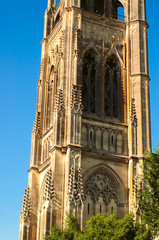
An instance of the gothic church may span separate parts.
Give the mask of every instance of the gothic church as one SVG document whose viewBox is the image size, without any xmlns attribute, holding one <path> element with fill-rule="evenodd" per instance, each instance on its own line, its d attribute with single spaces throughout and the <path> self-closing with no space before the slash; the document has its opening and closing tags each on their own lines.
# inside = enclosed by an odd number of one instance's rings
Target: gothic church
<svg viewBox="0 0 159 240">
<path fill-rule="evenodd" d="M 147 49 L 147 33 L 148 25 L 146 21 L 145 0 L 63 0 L 57 5 L 55 0 L 48 0 L 48 7 L 45 13 L 44 36 L 42 43 L 41 65 L 38 86 L 36 117 L 32 133 L 31 153 L 28 186 L 25 191 L 20 220 L 19 240 L 43 240 L 44 235 L 49 233 L 50 225 L 59 225 L 64 228 L 66 213 L 73 213 L 80 219 L 81 228 L 85 227 L 86 221 L 93 215 L 106 212 L 110 214 L 115 210 L 120 218 L 129 212 L 138 213 L 135 191 L 137 178 L 136 177 L 140 172 L 140 163 L 142 163 L 145 150 L 151 148 L 150 123 L 149 88 L 148 54 Z M 120 9 L 124 14 L 120 16 Z"/>
</svg>

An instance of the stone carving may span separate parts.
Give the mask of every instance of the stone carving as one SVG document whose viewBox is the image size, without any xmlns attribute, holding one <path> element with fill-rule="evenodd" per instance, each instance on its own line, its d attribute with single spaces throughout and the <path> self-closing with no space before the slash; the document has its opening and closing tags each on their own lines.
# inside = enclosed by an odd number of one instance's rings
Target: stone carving
<svg viewBox="0 0 159 240">
<path fill-rule="evenodd" d="M 73 58 L 77 57 L 78 59 L 79 51 L 79 29 L 76 29 L 75 27 L 74 31 L 73 46 Z"/>
<path fill-rule="evenodd" d="M 25 190 L 23 202 L 21 214 L 21 219 L 24 221 L 29 221 L 31 216 L 31 202 L 30 191 L 29 187 L 27 188 L 25 188 Z"/>
<path fill-rule="evenodd" d="M 83 38 L 85 39 L 89 39 L 90 37 L 90 32 L 94 32 L 94 39 L 99 39 L 104 37 L 105 40 L 111 42 L 111 44 L 113 40 L 112 37 L 113 36 L 115 37 L 116 41 L 117 42 L 122 44 L 123 38 L 124 38 L 124 34 L 123 30 L 117 30 L 116 28 L 107 26 L 96 25 L 87 21 L 83 20 L 82 23 L 83 34 Z"/>
<path fill-rule="evenodd" d="M 78 110 L 79 108 L 81 109 L 83 108 L 82 103 L 82 99 L 81 86 L 79 85 L 74 85 L 73 83 L 72 87 L 71 96 L 71 108 L 74 109 Z"/>
<path fill-rule="evenodd" d="M 50 168 L 47 173 L 45 183 L 43 195 L 42 202 L 40 202 L 45 204 L 46 200 L 49 204 L 50 209 L 55 209 L 53 210 L 60 209 L 61 209 L 61 203 L 59 199 L 58 195 L 55 191 L 54 182 L 53 174 L 51 168 Z M 50 225 L 49 226 L 50 228 Z"/>
<path fill-rule="evenodd" d="M 83 121 L 82 124 L 82 138 L 81 142 L 82 146 L 88 150 L 95 152 L 111 152 L 115 153 L 119 155 L 127 155 L 128 153 L 128 146 L 127 129 L 126 127 L 114 128 L 116 127 L 106 125 L 100 126 L 99 126 L 95 124 L 90 124 Z"/>
<path fill-rule="evenodd" d="M 38 86 L 41 85 L 42 80 L 40 79 L 43 79 L 44 63 L 44 59 L 42 59 L 40 67 L 40 71 L 38 81 Z"/>
<path fill-rule="evenodd" d="M 48 200 L 48 201 L 53 199 L 55 196 L 54 182 L 53 179 L 52 170 L 50 169 L 47 173 L 46 178 L 44 190 L 43 200 L 46 201 L 44 200 Z"/>
<path fill-rule="evenodd" d="M 135 99 L 133 98 L 131 98 L 131 102 L 130 115 L 130 120 L 133 122 L 137 122 L 137 116 L 136 112 Z"/>
<path fill-rule="evenodd" d="M 63 93 L 62 89 L 59 89 L 59 93 L 55 96 L 55 111 L 56 109 L 58 113 L 59 111 L 64 109 L 63 94 Z"/>
<path fill-rule="evenodd" d="M 63 92 L 60 88 L 59 91 L 57 95 L 55 96 L 55 100 L 54 117 L 54 128 L 56 132 L 56 134 L 54 134 L 53 143 L 53 144 L 62 145 L 64 142 L 65 123 L 65 109 L 63 97 Z"/>
<path fill-rule="evenodd" d="M 78 150 L 71 150 L 71 164 L 73 164 L 73 162 L 78 162 L 79 161 L 80 153 Z"/>
<path fill-rule="evenodd" d="M 112 199 L 112 198 L 117 200 L 117 187 L 114 181 L 110 175 L 105 171 L 103 170 L 99 170 L 88 179 L 85 188 L 85 195 L 91 195 L 93 200 L 95 201 L 100 196 L 102 196 L 104 201 L 107 203 L 109 203 L 110 199 Z"/>
<path fill-rule="evenodd" d="M 81 135 L 80 130 L 81 132 L 81 116 L 83 107 L 82 102 L 81 90 L 81 86 L 77 85 L 72 85 L 71 96 L 71 142 L 76 144 L 80 144 Z"/>
<path fill-rule="evenodd" d="M 140 84 L 142 84 L 142 88 L 146 88 L 148 84 L 147 80 L 148 81 L 147 79 L 142 79 L 142 83 Z"/>
<path fill-rule="evenodd" d="M 137 116 L 136 112 L 135 99 L 131 98 L 131 102 L 130 115 L 130 120 L 132 127 L 132 153 L 133 155 L 137 155 L 137 149 L 138 151 L 137 144 L 138 146 L 137 141 Z"/>
<path fill-rule="evenodd" d="M 69 204 L 75 206 L 75 207 L 77 206 L 81 206 L 84 201 L 84 197 L 83 184 L 81 170 L 80 168 L 76 169 L 75 169 L 73 165 L 70 169 L 69 180 Z"/>
<path fill-rule="evenodd" d="M 64 51 L 64 46 L 65 36 L 65 32 L 63 29 L 61 32 L 60 45 L 59 47 L 60 51 L 59 49 L 60 57 L 63 57 Z"/>
<path fill-rule="evenodd" d="M 40 112 L 36 112 L 36 120 L 34 121 L 33 130 L 32 132 L 36 134 L 40 134 L 38 135 L 42 136 L 42 132 L 41 119 L 41 113 Z"/>
<path fill-rule="evenodd" d="M 34 122 L 33 129 L 32 133 L 36 134 L 40 134 L 38 135 L 42 136 L 42 132 L 41 117 L 41 113 L 37 110 L 36 114 L 36 118 Z M 38 91 L 38 100 L 40 106 L 41 99 L 40 99 L 41 97 L 42 83 L 44 68 L 44 59 L 42 59 L 40 67 L 40 71 L 38 81 L 38 87 L 37 85 Z"/>
</svg>

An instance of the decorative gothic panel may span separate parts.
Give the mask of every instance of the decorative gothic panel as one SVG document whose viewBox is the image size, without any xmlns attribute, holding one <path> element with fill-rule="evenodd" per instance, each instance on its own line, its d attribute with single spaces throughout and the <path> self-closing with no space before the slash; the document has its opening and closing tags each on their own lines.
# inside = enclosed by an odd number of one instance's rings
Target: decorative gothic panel
<svg viewBox="0 0 159 240">
<path fill-rule="evenodd" d="M 92 200 L 93 198 L 95 202 L 99 197 L 99 196 L 103 198 L 104 202 L 107 204 L 109 203 L 112 197 L 117 199 L 117 187 L 114 180 L 113 179 L 105 170 L 99 170 L 88 179 L 85 188 L 85 195 L 90 194 L 92 195 Z"/>
<path fill-rule="evenodd" d="M 99 170 L 89 177 L 86 183 L 84 193 L 85 191 L 84 211 L 84 219 L 85 221 L 89 220 L 90 217 L 99 213 L 106 213 L 110 214 L 115 211 L 118 212 L 118 197 L 119 191 L 118 193 L 119 188 L 113 178 L 106 170 L 101 169 Z"/>
</svg>

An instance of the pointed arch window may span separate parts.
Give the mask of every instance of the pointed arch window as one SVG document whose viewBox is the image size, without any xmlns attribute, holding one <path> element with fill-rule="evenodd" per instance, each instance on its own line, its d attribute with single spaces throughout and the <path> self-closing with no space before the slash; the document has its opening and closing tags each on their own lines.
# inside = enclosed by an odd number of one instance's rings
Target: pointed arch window
<svg viewBox="0 0 159 240">
<path fill-rule="evenodd" d="M 49 128 L 50 126 L 50 120 L 52 112 L 51 113 L 53 101 L 53 90 L 54 74 L 54 66 L 52 66 L 50 72 L 48 82 L 47 97 L 47 119 L 46 128 Z"/>
<path fill-rule="evenodd" d="M 105 64 L 105 82 L 104 86 L 105 90 L 104 99 L 104 110 L 105 116 L 112 118 L 116 118 L 120 120 L 121 120 L 122 114 L 122 101 L 121 82 L 121 70 L 119 62 L 116 58 L 115 56 L 112 56 L 108 58 Z"/>
<path fill-rule="evenodd" d="M 118 0 L 112 0 L 112 15 L 111 17 L 120 21 L 123 21 L 124 23 L 125 19 L 125 13 L 123 4 Z"/>
<path fill-rule="evenodd" d="M 96 53 L 92 50 L 86 53 L 83 59 L 83 84 L 82 95 L 82 99 L 85 112 L 86 111 L 90 113 L 96 113 L 96 100 L 95 102 L 96 96 L 96 76 L 97 70 Z"/>
<path fill-rule="evenodd" d="M 104 0 L 92 0 L 94 1 L 86 0 L 81 0 L 81 8 L 85 9 L 85 10 L 99 14 L 102 14 L 100 15 L 104 14 Z"/>
</svg>

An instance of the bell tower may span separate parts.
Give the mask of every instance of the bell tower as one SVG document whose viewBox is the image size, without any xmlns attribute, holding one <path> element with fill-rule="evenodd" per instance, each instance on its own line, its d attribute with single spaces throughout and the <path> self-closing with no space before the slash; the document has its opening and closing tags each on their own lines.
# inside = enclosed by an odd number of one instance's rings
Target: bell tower
<svg viewBox="0 0 159 240">
<path fill-rule="evenodd" d="M 32 132 L 30 165 L 28 182 L 28 186 L 25 190 L 24 199 L 20 219 L 20 227 L 19 240 L 42 240 L 45 234 L 49 234 L 50 226 L 56 224 L 64 228 L 66 213 L 73 212 L 80 220 L 81 228 L 85 228 L 85 222 L 93 215 L 106 212 L 110 214 L 115 210 L 120 218 L 129 212 L 134 212 L 137 217 L 138 210 L 136 204 L 135 188 L 137 187 L 137 177 L 140 172 L 140 165 L 143 160 L 145 150 L 151 148 L 149 92 L 149 81 L 147 43 L 147 33 L 148 25 L 146 21 L 145 0 L 134 0 L 130 1 L 124 0 L 61 0 L 56 8 L 56 0 L 48 0 L 48 7 L 45 13 L 44 36 L 42 43 L 41 64 L 38 85 L 36 116 Z"/>
</svg>

